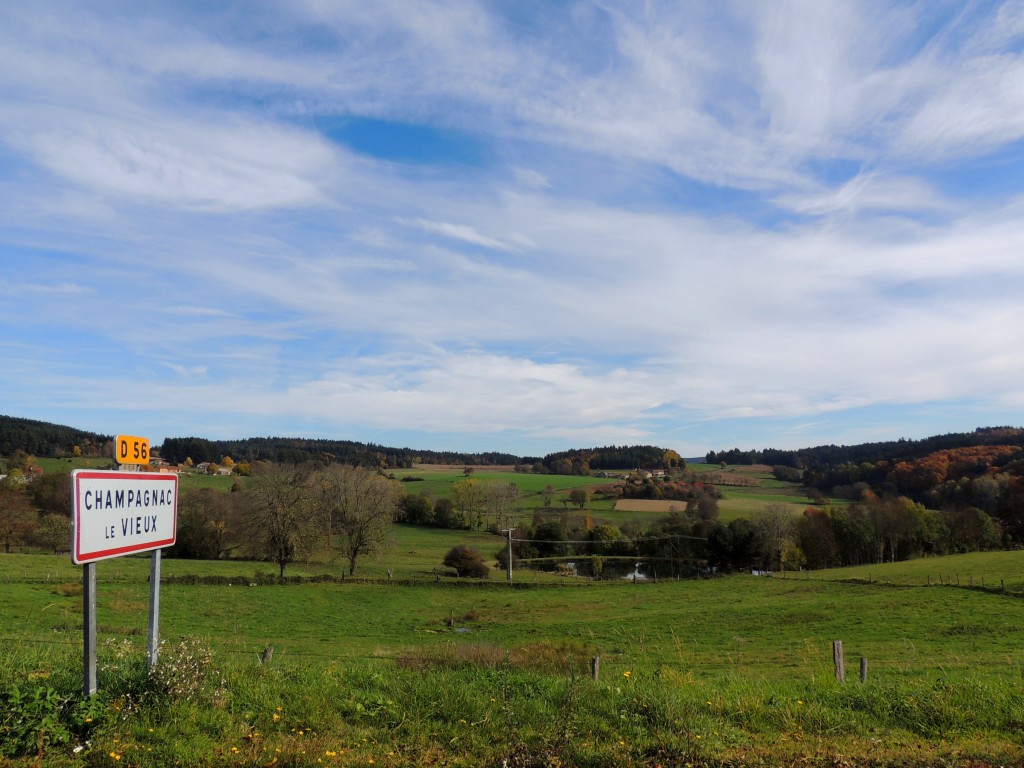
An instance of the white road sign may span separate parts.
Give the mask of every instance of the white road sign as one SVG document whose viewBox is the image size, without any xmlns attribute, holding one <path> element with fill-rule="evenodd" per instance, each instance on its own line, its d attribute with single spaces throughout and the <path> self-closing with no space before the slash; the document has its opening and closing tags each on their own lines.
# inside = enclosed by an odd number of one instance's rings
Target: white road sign
<svg viewBox="0 0 1024 768">
<path fill-rule="evenodd" d="M 76 470 L 72 472 L 73 526 L 72 560 L 79 564 L 172 546 L 176 540 L 178 477 L 172 474 Z"/>
</svg>

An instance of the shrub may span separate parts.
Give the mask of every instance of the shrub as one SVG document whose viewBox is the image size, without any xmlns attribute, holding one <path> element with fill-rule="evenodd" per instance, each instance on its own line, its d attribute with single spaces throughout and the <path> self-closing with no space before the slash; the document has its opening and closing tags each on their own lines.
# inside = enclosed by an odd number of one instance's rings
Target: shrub
<svg viewBox="0 0 1024 768">
<path fill-rule="evenodd" d="M 488 578 L 490 574 L 490 568 L 478 551 L 467 545 L 459 545 L 449 550 L 443 561 L 444 566 L 456 570 L 458 577 Z"/>
</svg>

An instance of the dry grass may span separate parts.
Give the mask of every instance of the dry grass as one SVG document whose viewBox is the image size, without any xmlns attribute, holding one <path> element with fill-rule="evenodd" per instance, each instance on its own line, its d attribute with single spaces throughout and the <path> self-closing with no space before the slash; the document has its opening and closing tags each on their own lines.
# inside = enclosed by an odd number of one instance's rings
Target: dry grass
<svg viewBox="0 0 1024 768">
<path fill-rule="evenodd" d="M 520 669 L 550 673 L 562 673 L 574 670 L 578 672 L 588 669 L 594 652 L 578 643 L 566 642 L 544 641 L 515 648 L 507 648 L 491 643 L 461 643 L 449 642 L 435 647 L 410 649 L 399 656 L 396 663 L 402 668 L 418 670 L 451 669 L 470 667 L 494 669 Z"/>
<path fill-rule="evenodd" d="M 685 501 L 675 500 L 619 499 L 615 504 L 614 511 L 629 512 L 660 512 L 669 513 L 675 511 L 684 512 L 687 505 Z"/>
</svg>

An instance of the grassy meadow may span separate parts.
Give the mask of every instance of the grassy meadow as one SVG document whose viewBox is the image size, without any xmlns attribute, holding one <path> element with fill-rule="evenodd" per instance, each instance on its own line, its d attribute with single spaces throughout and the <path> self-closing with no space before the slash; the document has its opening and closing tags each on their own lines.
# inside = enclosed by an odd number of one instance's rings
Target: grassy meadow
<svg viewBox="0 0 1024 768">
<path fill-rule="evenodd" d="M 493 534 L 397 525 L 386 553 L 360 560 L 356 579 L 342 577 L 348 567 L 329 547 L 288 568 L 289 582 L 278 583 L 273 563 L 162 560 L 160 662 L 151 674 L 145 668 L 150 557 L 125 557 L 98 563 L 99 694 L 82 697 L 82 571 L 65 556 L 0 554 L 0 766 L 368 766 L 398 768 L 408 766 L 722 768 L 761 766 L 984 768 L 1024 764 L 1024 551 L 974 554 L 767 578 L 743 575 L 688 581 L 597 581 L 517 569 L 512 584 L 496 569 L 487 580 L 453 579 L 440 564 L 454 544 L 470 544 L 491 561 L 505 539 Z M 809 505 L 797 486 L 774 480 L 769 468 L 692 465 L 693 472 L 722 479 L 721 519 L 749 516 L 766 503 L 785 503 L 796 515 Z M 553 486 L 553 506 L 578 517 L 583 512 L 562 503 L 574 487 L 598 488 L 609 480 L 475 469 L 469 478 L 516 483 L 526 518 Z M 464 474 L 461 467 L 421 467 L 393 472 L 408 492 L 445 497 Z M 587 508 L 594 521 L 648 525 L 666 513 L 655 501 L 626 510 L 598 497 Z M 180 487 L 229 489 L 235 478 L 185 475 Z M 848 681 L 836 681 L 831 646 L 843 641 Z M 41 461 L 48 473 L 90 464 L 77 459 Z M 861 656 L 867 662 L 867 683 L 857 679 Z"/>
<path fill-rule="evenodd" d="M 163 560 L 161 674 L 146 676 L 144 665 L 149 557 L 128 557 L 97 564 L 101 692 L 94 700 L 81 699 L 81 570 L 59 556 L 19 555 L 0 556 L 0 691 L 7 691 L 8 714 L 0 714 L 0 748 L 12 765 L 93 766 L 134 765 L 769 766 L 992 766 L 1024 763 L 1024 686 L 1021 682 L 1024 602 L 1020 593 L 912 585 L 910 563 L 873 567 L 870 584 L 853 570 L 787 579 L 745 576 L 659 583 L 597 582 L 539 574 L 507 584 L 499 571 L 483 582 L 443 577 L 432 570 L 452 543 L 483 535 L 400 527 L 392 551 L 364 567 L 364 579 L 275 584 L 255 575 L 273 570 L 262 563 Z M 932 559 L 933 570 L 1024 573 L 1024 552 Z M 833 678 L 832 640 L 843 640 L 849 673 L 845 685 Z M 340 575 L 342 566 L 326 561 L 290 569 L 294 576 Z M 859 657 L 868 659 L 868 683 L 856 680 Z M 233 575 L 257 585 L 214 583 Z M 590 676 L 593 657 L 600 658 L 598 681 Z M 258 658 L 267 645 L 275 650 L 266 664 Z"/>
</svg>

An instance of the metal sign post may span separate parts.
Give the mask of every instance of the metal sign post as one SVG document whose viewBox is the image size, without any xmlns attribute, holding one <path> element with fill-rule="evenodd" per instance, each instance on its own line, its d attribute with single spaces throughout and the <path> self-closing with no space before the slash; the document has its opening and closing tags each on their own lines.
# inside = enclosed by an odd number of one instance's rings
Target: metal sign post
<svg viewBox="0 0 1024 768">
<path fill-rule="evenodd" d="M 149 628 L 147 648 L 147 667 L 151 670 L 156 663 L 159 640 L 159 590 L 162 547 L 172 546 L 176 540 L 178 479 L 176 475 L 138 472 L 139 464 L 122 464 L 120 472 L 75 469 L 72 473 L 72 561 L 83 566 L 83 610 L 84 694 L 89 697 L 97 693 L 96 656 L 96 561 L 151 550 Z M 149 444 L 147 439 L 119 435 L 117 439 L 119 460 L 130 456 L 149 461 Z"/>
<path fill-rule="evenodd" d="M 159 642 L 159 608 L 160 586 L 161 556 L 161 550 L 157 549 L 151 553 L 150 584 L 149 626 L 148 637 L 147 669 L 151 671 L 156 666 Z"/>
<path fill-rule="evenodd" d="M 83 618 L 84 680 L 83 691 L 85 696 L 92 697 L 97 691 L 96 621 L 96 572 L 94 563 L 86 563 L 83 568 Z"/>
</svg>

